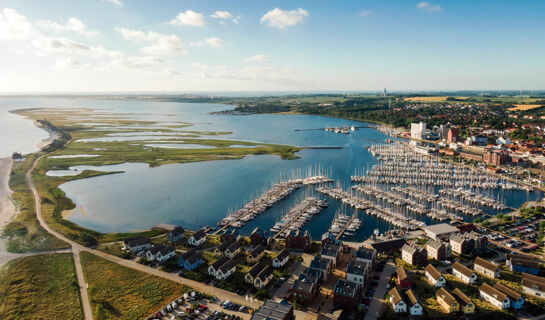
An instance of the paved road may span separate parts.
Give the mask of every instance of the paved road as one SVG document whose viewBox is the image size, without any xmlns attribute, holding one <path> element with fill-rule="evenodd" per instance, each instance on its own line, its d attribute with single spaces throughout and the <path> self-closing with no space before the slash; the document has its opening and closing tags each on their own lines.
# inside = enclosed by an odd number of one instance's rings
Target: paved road
<svg viewBox="0 0 545 320">
<path fill-rule="evenodd" d="M 381 274 L 378 285 L 374 294 L 368 310 L 364 319 L 365 320 L 373 320 L 378 318 L 382 313 L 384 309 L 385 300 L 384 299 L 387 291 L 386 286 L 395 270 L 396 270 L 395 266 L 390 259 L 386 264 L 382 273 Z"/>
<path fill-rule="evenodd" d="M 40 198 L 31 177 L 31 173 L 39 160 L 38 158 L 31 169 L 27 172 L 26 177 L 27 182 L 34 196 L 37 217 L 42 227 L 47 231 L 56 237 L 68 243 L 72 246 L 72 250 L 76 263 L 76 267 L 82 300 L 84 308 L 85 319 L 92 319 L 91 307 L 88 299 L 87 290 L 81 266 L 81 262 L 79 258 L 79 253 L 84 251 L 92 253 L 100 257 L 124 266 L 159 277 L 192 287 L 197 290 L 216 297 L 222 300 L 230 300 L 234 303 L 242 304 L 252 308 L 257 308 L 262 305 L 261 301 L 255 300 L 251 302 L 240 296 L 234 293 L 192 280 L 180 277 L 175 274 L 162 271 L 143 265 L 131 260 L 128 260 L 86 247 L 68 238 L 54 230 L 45 222 L 42 215 Z"/>
</svg>

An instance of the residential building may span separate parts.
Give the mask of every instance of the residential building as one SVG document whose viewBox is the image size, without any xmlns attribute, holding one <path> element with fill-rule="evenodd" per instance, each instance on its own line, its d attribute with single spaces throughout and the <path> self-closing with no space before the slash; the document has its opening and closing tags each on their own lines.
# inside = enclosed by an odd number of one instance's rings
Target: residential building
<svg viewBox="0 0 545 320">
<path fill-rule="evenodd" d="M 401 249 L 406 243 L 405 239 L 401 238 L 395 238 L 397 239 L 381 240 L 370 243 L 370 246 L 379 254 L 392 254 L 398 252 L 400 252 Z"/>
<path fill-rule="evenodd" d="M 225 252 L 225 256 L 230 257 L 228 258 L 233 258 L 237 255 L 242 252 L 242 245 L 241 241 L 235 241 L 226 248 Z"/>
<path fill-rule="evenodd" d="M 156 260 L 160 262 L 164 262 L 169 260 L 173 257 L 175 256 L 176 252 L 175 253 L 175 248 L 172 246 L 164 246 L 157 252 L 156 259 Z"/>
<path fill-rule="evenodd" d="M 259 274 L 267 265 L 268 264 L 264 261 L 261 261 L 257 263 L 245 274 L 245 280 L 247 283 L 254 284 L 256 278 Z"/>
<path fill-rule="evenodd" d="M 447 143 L 449 143 L 449 144 L 458 142 L 459 138 L 459 130 L 456 128 L 453 127 L 449 128 L 447 136 Z"/>
<path fill-rule="evenodd" d="M 239 231 L 236 229 L 226 230 L 220 237 L 220 240 L 223 244 L 223 242 L 229 242 L 231 243 L 236 241 L 240 239 L 241 236 L 240 235 Z"/>
<path fill-rule="evenodd" d="M 448 313 L 457 312 L 460 310 L 460 306 L 458 302 L 446 289 L 442 288 L 440 288 L 436 293 L 436 299 L 439 305 Z"/>
<path fill-rule="evenodd" d="M 181 226 L 176 226 L 176 227 L 167 233 L 167 237 L 168 241 L 173 242 L 177 242 L 183 239 L 185 234 L 185 231 L 183 227 Z"/>
<path fill-rule="evenodd" d="M 377 253 L 375 249 L 361 246 L 357 250 L 355 254 L 355 257 L 356 261 L 366 262 L 371 268 L 372 269 L 374 265 L 376 257 L 376 253 Z"/>
<path fill-rule="evenodd" d="M 257 288 L 262 288 L 266 286 L 272 279 L 274 275 L 274 270 L 271 265 L 266 265 L 264 269 L 256 276 L 254 282 L 254 286 Z"/>
<path fill-rule="evenodd" d="M 510 308 L 510 301 L 506 294 L 494 288 L 486 283 L 483 283 L 479 288 L 479 292 L 481 297 L 486 301 L 490 303 L 495 307 L 502 310 Z"/>
<path fill-rule="evenodd" d="M 476 152 L 468 150 L 464 150 L 459 153 L 460 157 L 466 160 L 479 162 L 483 160 L 483 154 L 481 153 Z"/>
<path fill-rule="evenodd" d="M 431 225 L 423 228 L 426 234 L 426 236 L 434 240 L 440 239 L 445 241 L 449 239 L 452 235 L 458 232 L 458 229 L 446 223 L 441 223 L 439 224 Z"/>
<path fill-rule="evenodd" d="M 423 308 L 419 302 L 418 298 L 415 296 L 414 292 L 410 289 L 408 289 L 405 293 L 407 300 L 406 302 L 408 306 L 409 310 L 409 314 L 412 316 L 422 316 L 423 314 Z"/>
<path fill-rule="evenodd" d="M 426 277 L 430 283 L 436 287 L 443 287 L 446 283 L 445 279 L 444 278 L 441 274 L 433 265 L 429 264 L 425 267 L 425 273 Z"/>
<path fill-rule="evenodd" d="M 494 286 L 493 288 L 494 288 L 505 294 L 506 294 L 510 301 L 510 306 L 514 309 L 522 309 L 524 305 L 524 299 L 521 294 L 512 289 L 507 287 L 501 283 L 497 282 Z"/>
<path fill-rule="evenodd" d="M 466 255 L 470 253 L 470 248 L 468 240 L 461 234 L 459 233 L 451 236 L 449 240 L 452 250 L 452 252 L 459 254 L 466 254 Z"/>
<path fill-rule="evenodd" d="M 133 237 L 125 239 L 124 238 L 123 244 L 124 242 L 123 250 L 128 250 L 131 252 L 137 252 L 149 249 L 151 246 L 151 241 L 150 239 L 146 237 L 139 236 L 137 237 Z"/>
<path fill-rule="evenodd" d="M 397 283 L 401 288 L 406 289 L 411 287 L 413 283 L 409 276 L 408 276 L 407 272 L 404 267 L 398 267 L 396 271 L 397 275 Z"/>
<path fill-rule="evenodd" d="M 264 304 L 255 311 L 250 319 L 251 320 L 289 320 L 294 319 L 293 307 L 289 304 L 281 302 L 276 302 L 272 300 L 266 300 Z"/>
<path fill-rule="evenodd" d="M 219 280 L 224 280 L 228 278 L 233 274 L 236 272 L 236 264 L 234 260 L 235 259 L 229 259 L 228 261 L 221 266 L 219 268 L 216 273 L 216 279 Z"/>
<path fill-rule="evenodd" d="M 483 160 L 487 165 L 496 166 L 496 167 L 507 163 L 508 157 L 508 156 L 505 152 L 489 151 L 483 155 Z"/>
<path fill-rule="evenodd" d="M 265 247 L 261 244 L 259 244 L 253 249 L 249 252 L 247 257 L 247 261 L 249 264 L 253 264 L 260 260 L 264 255 L 265 253 Z"/>
<path fill-rule="evenodd" d="M 416 123 L 411 123 L 411 131 L 410 129 L 411 137 L 412 139 L 416 139 L 421 140 L 425 138 L 426 130 L 426 123 L 422 122 Z"/>
<path fill-rule="evenodd" d="M 189 237 L 188 242 L 191 246 L 193 246 L 197 247 L 203 244 L 206 240 L 206 232 L 202 229 L 194 233 Z"/>
<path fill-rule="evenodd" d="M 303 232 L 298 229 L 297 230 L 293 230 L 286 236 L 285 240 L 286 248 L 294 250 L 311 252 L 312 238 L 308 231 Z"/>
<path fill-rule="evenodd" d="M 322 233 L 321 242 L 322 246 L 325 246 L 326 243 L 337 244 L 335 245 L 340 245 L 342 244 L 341 241 L 336 238 L 336 237 L 332 232 L 328 231 L 323 234 Z"/>
<path fill-rule="evenodd" d="M 450 257 L 451 251 L 451 245 L 448 243 L 441 240 L 429 240 L 427 244 L 426 245 L 427 255 L 429 259 L 433 259 L 442 261 L 447 259 Z"/>
<path fill-rule="evenodd" d="M 147 250 L 146 255 L 147 260 L 150 261 L 155 261 L 157 258 L 157 254 L 160 250 L 164 248 L 164 246 L 162 245 L 155 245 L 153 246 Z"/>
<path fill-rule="evenodd" d="M 477 281 L 477 275 L 470 269 L 458 262 L 455 262 L 452 266 L 452 271 L 453 275 L 454 275 L 465 283 L 472 284 L 476 283 Z"/>
<path fill-rule="evenodd" d="M 537 260 L 532 257 L 523 255 L 510 254 L 506 254 L 506 265 L 509 266 L 510 270 L 516 272 L 522 272 L 530 274 L 535 275 L 539 274 L 539 264 Z"/>
<path fill-rule="evenodd" d="M 250 235 L 250 244 L 253 246 L 260 245 L 266 246 L 268 241 L 268 239 L 265 234 L 265 232 L 258 227 L 256 227 L 252 232 Z"/>
<path fill-rule="evenodd" d="M 338 261 L 341 254 L 341 248 L 343 248 L 339 245 L 328 243 L 326 243 L 322 248 L 320 254 L 323 257 L 331 260 L 333 268 L 334 266 L 335 268 Z"/>
<path fill-rule="evenodd" d="M 321 276 L 323 281 L 327 281 L 328 277 L 332 270 L 331 260 L 323 257 L 316 256 L 311 262 L 309 269 L 313 270 L 317 270 L 321 272 Z"/>
<path fill-rule="evenodd" d="M 419 247 L 415 244 L 410 245 L 406 244 L 402 249 L 402 259 L 407 263 L 411 265 L 420 266 L 424 266 L 427 262 L 427 252 L 425 248 Z"/>
<path fill-rule="evenodd" d="M 388 293 L 389 297 L 389 302 L 391 303 L 392 307 L 396 313 L 403 313 L 407 312 L 407 305 L 405 301 L 403 299 L 397 288 L 393 287 Z"/>
<path fill-rule="evenodd" d="M 343 279 L 338 279 L 333 289 L 333 302 L 335 306 L 339 306 L 345 309 L 355 309 L 358 304 L 358 295 L 357 297 L 358 288 L 357 284 Z"/>
<path fill-rule="evenodd" d="M 351 260 L 348 265 L 346 271 L 346 280 L 350 282 L 356 283 L 359 289 L 363 288 L 365 284 L 366 273 L 367 269 L 367 263 L 355 260 Z"/>
<path fill-rule="evenodd" d="M 315 297 L 318 291 L 318 280 L 315 276 L 308 274 L 299 274 L 299 278 L 294 281 L 289 291 L 290 295 L 290 300 L 298 300 L 303 302 L 309 305 Z"/>
<path fill-rule="evenodd" d="M 289 250 L 286 248 L 284 248 L 284 249 L 280 251 L 274 259 L 273 258 L 272 264 L 274 268 L 282 268 L 289 260 Z"/>
<path fill-rule="evenodd" d="M 193 249 L 194 250 L 190 250 L 178 257 L 178 265 L 188 271 L 191 271 L 197 269 L 203 262 L 202 255 L 195 250 Z"/>
<path fill-rule="evenodd" d="M 460 305 L 460 310 L 465 314 L 471 314 L 475 312 L 475 305 L 471 299 L 459 289 L 457 288 L 452 291 L 452 295 L 456 298 Z"/>
<path fill-rule="evenodd" d="M 545 278 L 525 273 L 522 273 L 522 280 L 521 284 L 523 293 L 531 295 L 542 298 L 545 298 Z"/>
<path fill-rule="evenodd" d="M 488 277 L 493 278 L 498 278 L 500 277 L 500 273 L 499 269 L 497 265 L 493 263 L 481 258 L 482 257 L 477 257 L 474 261 L 474 270 Z"/>
<path fill-rule="evenodd" d="M 221 266 L 229 261 L 230 259 L 224 256 L 225 257 L 222 257 L 217 260 L 209 266 L 208 271 L 209 275 L 216 277 L 217 272 Z"/>
<path fill-rule="evenodd" d="M 221 242 L 221 244 L 214 249 L 214 255 L 217 257 L 221 257 L 225 255 L 225 252 L 228 247 L 233 243 L 236 241 L 233 241 L 229 238 L 228 237 L 225 241 Z"/>
</svg>

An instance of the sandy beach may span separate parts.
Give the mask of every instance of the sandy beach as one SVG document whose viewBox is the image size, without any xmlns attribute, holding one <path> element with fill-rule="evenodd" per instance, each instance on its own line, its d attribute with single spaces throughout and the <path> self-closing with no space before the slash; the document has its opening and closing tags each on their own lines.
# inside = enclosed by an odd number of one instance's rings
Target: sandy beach
<svg viewBox="0 0 545 320">
<path fill-rule="evenodd" d="M 9 187 L 9 181 L 12 164 L 13 160 L 9 157 L 0 159 L 0 229 L 4 227 L 4 226 L 16 212 L 15 208 L 13 204 L 10 199 L 12 191 Z"/>
</svg>

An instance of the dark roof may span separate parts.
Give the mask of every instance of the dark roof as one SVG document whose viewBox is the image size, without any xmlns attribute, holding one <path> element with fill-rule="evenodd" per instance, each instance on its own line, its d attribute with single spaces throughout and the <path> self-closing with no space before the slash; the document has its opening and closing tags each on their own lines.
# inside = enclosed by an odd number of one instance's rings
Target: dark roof
<svg viewBox="0 0 545 320">
<path fill-rule="evenodd" d="M 442 298 L 446 303 L 450 305 L 455 302 L 456 302 L 456 300 L 446 289 L 442 288 L 440 288 L 436 293 L 436 297 L 438 298 Z"/>
<path fill-rule="evenodd" d="M 308 293 L 312 292 L 316 284 L 315 277 L 311 275 L 305 274 L 301 274 L 299 278 L 294 281 L 291 287 L 291 289 Z"/>
<path fill-rule="evenodd" d="M 523 278 L 522 281 L 521 285 L 524 287 L 532 288 L 532 289 L 541 291 L 545 291 L 545 283 L 527 278 Z"/>
<path fill-rule="evenodd" d="M 193 264 L 200 260 L 202 260 L 202 256 L 200 252 L 195 252 L 193 255 L 189 256 L 186 260 L 188 263 L 192 265 Z"/>
<path fill-rule="evenodd" d="M 186 260 L 187 259 L 196 253 L 196 250 L 194 249 L 190 249 L 192 250 L 189 250 L 184 253 L 179 257 L 184 260 Z"/>
<path fill-rule="evenodd" d="M 304 273 L 308 275 L 310 275 L 316 277 L 317 279 L 322 277 L 323 272 L 322 270 L 307 268 Z"/>
<path fill-rule="evenodd" d="M 484 268 L 494 272 L 498 269 L 498 266 L 495 264 L 484 259 L 480 257 L 476 257 L 474 261 L 474 264 L 477 265 L 484 267 Z"/>
<path fill-rule="evenodd" d="M 263 245 L 259 245 L 257 246 L 249 252 L 249 256 L 253 257 L 254 258 L 258 257 L 261 253 L 265 251 L 265 247 Z"/>
<path fill-rule="evenodd" d="M 458 271 L 467 277 L 471 277 L 471 276 L 473 273 L 473 271 L 465 266 L 459 263 L 460 262 L 455 262 L 452 266 L 452 268 Z"/>
<path fill-rule="evenodd" d="M 364 259 L 369 260 L 373 260 L 375 252 L 375 250 L 371 248 L 361 247 L 360 246 L 356 252 L 356 258 Z"/>
<path fill-rule="evenodd" d="M 514 300 L 518 300 L 521 298 L 521 294 L 520 294 L 512 289 L 507 287 L 502 284 L 498 282 L 494 286 L 494 288 L 504 293 L 512 299 Z"/>
<path fill-rule="evenodd" d="M 170 235 L 174 237 L 178 237 L 178 236 L 183 234 L 185 232 L 184 228 L 180 226 L 177 226 L 169 232 Z"/>
<path fill-rule="evenodd" d="M 513 266 L 521 265 L 522 266 L 526 268 L 537 269 L 539 269 L 539 263 L 531 257 L 527 257 L 519 255 L 509 255 L 508 258 Z"/>
<path fill-rule="evenodd" d="M 359 276 L 363 276 L 365 275 L 366 267 L 367 267 L 366 263 L 359 261 L 353 260 L 351 261 L 350 261 L 347 267 L 346 272 L 348 274 L 354 274 Z"/>
<path fill-rule="evenodd" d="M 162 245 L 155 245 L 148 249 L 148 250 L 150 253 L 155 255 L 156 254 L 164 248 L 164 246 Z"/>
<path fill-rule="evenodd" d="M 255 264 L 248 272 L 248 274 L 249 274 L 254 278 L 260 273 L 267 264 L 266 264 L 265 260 L 261 260 L 261 261 Z"/>
<path fill-rule="evenodd" d="M 459 289 L 457 288 L 453 290 L 452 293 L 455 297 L 465 305 L 469 303 L 471 303 L 471 299 L 464 293 Z"/>
<path fill-rule="evenodd" d="M 161 255 L 166 255 L 171 252 L 174 252 L 175 250 L 176 249 L 172 246 L 168 246 L 161 248 L 159 251 L 160 254 L 161 252 Z"/>
<path fill-rule="evenodd" d="M 355 297 L 357 288 L 357 284 L 343 279 L 338 279 L 334 287 L 333 291 L 334 295 L 340 295 L 352 297 Z"/>
<path fill-rule="evenodd" d="M 232 253 L 239 249 L 240 247 L 241 249 L 241 245 L 242 245 L 240 241 L 236 241 L 234 242 L 228 246 L 226 250 L 228 250 Z"/>
<path fill-rule="evenodd" d="M 217 248 L 220 252 L 224 252 L 235 240 L 231 238 L 228 238 L 220 244 Z"/>
<path fill-rule="evenodd" d="M 392 297 L 392 303 L 397 304 L 401 301 L 403 300 L 399 292 L 396 287 L 393 287 L 388 293 L 388 295 Z"/>
<path fill-rule="evenodd" d="M 486 283 L 483 283 L 479 288 L 480 291 L 484 292 L 488 295 L 494 298 L 499 301 L 504 301 L 507 296 L 507 295 L 500 291 L 494 288 Z"/>
<path fill-rule="evenodd" d="M 192 235 L 193 238 L 197 240 L 202 239 L 200 238 L 206 237 L 206 235 L 205 231 L 201 229 L 202 230 L 199 230 Z"/>
<path fill-rule="evenodd" d="M 283 250 L 279 252 L 277 256 L 274 258 L 277 259 L 279 261 L 283 261 L 288 255 L 289 257 L 289 250 L 286 248 L 283 249 Z"/>
<path fill-rule="evenodd" d="M 379 242 L 371 243 L 370 245 L 379 253 L 392 251 L 401 249 L 405 244 L 406 242 L 403 238 L 399 238 L 399 239 L 388 240 Z"/>
<path fill-rule="evenodd" d="M 292 310 L 291 305 L 273 301 L 272 300 L 268 300 L 252 315 L 251 320 L 282 320 L 289 317 L 287 316 Z"/>
<path fill-rule="evenodd" d="M 139 246 L 141 245 L 150 244 L 151 242 L 150 238 L 139 236 L 137 237 L 133 237 L 125 239 L 124 240 L 124 244 L 129 247 Z"/>
<path fill-rule="evenodd" d="M 271 265 L 267 265 L 256 277 L 263 281 L 265 280 L 273 274 L 274 270 Z"/>
<path fill-rule="evenodd" d="M 534 281 L 539 282 L 545 285 L 545 278 L 530 274 L 522 272 L 522 279 L 526 279 Z"/>
<path fill-rule="evenodd" d="M 217 270 L 224 264 L 228 261 L 231 260 L 227 257 L 223 257 L 217 260 L 211 265 L 214 269 L 215 270 Z"/>
<path fill-rule="evenodd" d="M 222 265 L 221 266 L 218 270 L 225 274 L 226 272 L 230 270 L 234 267 L 236 267 L 236 263 L 234 259 L 229 259 L 227 262 Z"/>
<path fill-rule="evenodd" d="M 327 269 L 331 262 L 331 260 L 321 257 L 317 256 L 311 261 L 310 268 L 315 269 L 323 270 L 327 270 Z"/>
<path fill-rule="evenodd" d="M 425 267 L 426 274 L 427 273 L 431 275 L 431 276 L 434 280 L 438 280 L 441 275 L 441 274 L 433 265 L 429 264 Z"/>
<path fill-rule="evenodd" d="M 322 247 L 321 251 L 321 255 L 329 256 L 332 257 L 336 257 L 339 253 L 340 247 L 341 249 L 340 245 L 333 244 L 329 243 L 327 243 Z"/>
</svg>

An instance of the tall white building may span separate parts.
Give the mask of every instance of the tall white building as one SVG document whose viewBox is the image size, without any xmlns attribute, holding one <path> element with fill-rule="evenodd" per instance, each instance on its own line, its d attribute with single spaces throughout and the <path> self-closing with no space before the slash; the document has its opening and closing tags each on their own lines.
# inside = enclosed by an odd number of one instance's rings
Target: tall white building
<svg viewBox="0 0 545 320">
<path fill-rule="evenodd" d="M 426 123 L 425 123 L 421 121 L 420 123 L 411 123 L 411 138 L 416 139 L 420 139 L 420 140 L 424 139 L 426 131 Z"/>
</svg>

